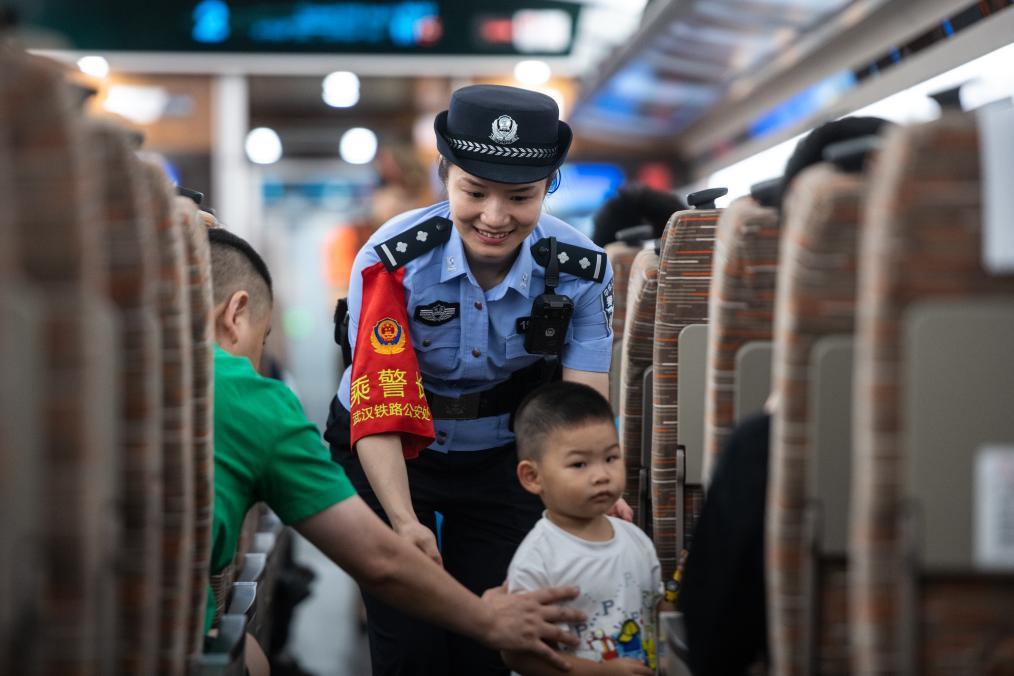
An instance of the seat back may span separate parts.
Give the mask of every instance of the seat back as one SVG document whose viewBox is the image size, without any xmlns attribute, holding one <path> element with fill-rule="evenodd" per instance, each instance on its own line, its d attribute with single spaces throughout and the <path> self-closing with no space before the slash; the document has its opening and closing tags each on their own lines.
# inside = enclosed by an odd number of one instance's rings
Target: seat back
<svg viewBox="0 0 1014 676">
<path fill-rule="evenodd" d="M 1011 502 L 1014 491 L 1014 420 L 1010 408 L 1014 391 L 1014 291 L 1006 294 L 959 300 L 925 301 L 910 307 L 904 320 L 902 374 L 905 385 L 902 406 L 907 425 L 902 440 L 910 451 L 902 475 L 902 506 L 903 570 L 901 622 L 902 668 L 906 673 L 1007 673 L 1013 665 L 1009 657 L 996 663 L 998 644 L 1014 640 L 1014 545 L 1010 530 Z M 956 391 L 970 395 L 956 400 Z"/>
<path fill-rule="evenodd" d="M 709 300 L 709 339 L 706 381 L 704 427 L 704 479 L 708 481 L 715 462 L 735 424 L 736 362 L 739 350 L 751 341 L 767 341 L 771 338 L 780 228 L 780 221 L 774 209 L 762 206 L 749 196 L 734 202 L 719 218 L 714 248 L 713 271 Z"/>
<path fill-rule="evenodd" d="M 119 651 L 118 670 L 123 673 L 154 673 L 157 655 L 158 609 L 161 569 L 162 492 L 161 487 L 161 360 L 157 302 L 158 258 L 150 192 L 143 178 L 127 132 L 108 123 L 93 120 L 88 123 L 102 161 L 101 209 L 105 227 L 104 249 L 108 258 L 109 272 L 107 294 L 120 313 L 119 334 L 122 347 L 122 364 L 118 375 L 121 401 L 118 417 L 121 428 L 119 459 L 121 475 L 120 514 L 123 536 L 118 572 Z"/>
<path fill-rule="evenodd" d="M 823 338 L 843 336 L 851 340 L 854 323 L 862 177 L 840 172 L 828 163 L 808 168 L 796 178 L 784 204 L 784 224 L 776 300 L 773 381 L 777 404 L 773 412 L 767 519 L 767 571 L 772 665 L 775 673 L 848 673 L 847 645 L 841 638 L 847 630 L 845 574 L 843 538 L 848 515 L 843 505 L 832 505 L 826 488 L 810 475 L 818 464 L 829 469 L 838 458 L 824 456 L 845 454 L 846 469 L 851 450 L 846 427 L 836 448 L 820 447 L 813 428 L 817 413 L 814 397 L 816 347 Z M 849 402 L 838 400 L 831 413 L 836 420 L 848 419 Z M 848 472 L 834 477 L 844 495 L 849 488 Z M 830 543 L 831 520 L 836 521 L 834 544 Z"/>
<path fill-rule="evenodd" d="M 76 105 L 57 70 L 32 57 L 5 51 L 0 56 L 0 100 L 7 113 L 4 134 L 10 144 L 8 156 L 13 170 L 12 201 L 4 206 L 13 212 L 18 263 L 25 280 L 37 291 L 41 344 L 40 369 L 32 376 L 41 382 L 39 459 L 46 474 L 39 501 L 42 536 L 41 584 L 38 623 L 17 649 L 28 654 L 25 672 L 76 674 L 108 672 L 114 669 L 115 633 L 114 559 L 119 541 L 115 504 L 119 481 L 115 417 L 118 405 L 115 375 L 120 351 L 114 329 L 117 318 L 104 296 L 106 272 L 100 249 L 102 227 L 97 202 L 95 152 L 76 115 Z"/>
<path fill-rule="evenodd" d="M 605 250 L 613 272 L 613 315 L 612 319 L 613 341 L 613 357 L 611 363 L 609 376 L 610 394 L 610 402 L 615 413 L 619 411 L 622 391 L 622 346 L 624 338 L 624 328 L 627 311 L 627 293 L 631 269 L 634 259 L 640 248 L 621 242 L 614 242 L 606 245 Z"/>
<path fill-rule="evenodd" d="M 0 513 L 5 515 L 0 542 L 0 673 L 24 673 L 34 658 L 30 651 L 39 625 L 42 559 L 40 522 L 42 475 L 42 429 L 43 383 L 39 377 L 43 372 L 43 360 L 40 303 L 37 293 L 25 280 L 19 267 L 15 212 L 12 208 L 0 209 L 0 361 L 4 376 L 0 380 Z M 4 103 L 8 99 L 0 97 L 0 204 L 12 205 L 15 186 L 9 146 L 6 141 L 10 125 L 10 115 Z"/>
<path fill-rule="evenodd" d="M 684 488 L 678 468 L 687 464 L 679 461 L 677 446 L 679 355 L 679 337 L 684 328 L 693 324 L 703 324 L 708 322 L 708 300 L 716 226 L 722 210 L 713 207 L 676 212 L 669 221 L 659 263 L 653 356 L 654 378 L 652 398 L 654 419 L 651 443 L 651 472 L 653 536 L 662 569 L 663 579 L 670 579 L 677 566 L 679 554 L 686 544 L 683 536 L 691 531 L 703 503 L 703 488 L 699 486 Z"/>
<path fill-rule="evenodd" d="M 163 415 L 162 438 L 163 491 L 162 570 L 160 602 L 161 617 L 158 673 L 176 675 L 184 672 L 188 628 L 190 620 L 191 582 L 194 542 L 193 374 L 193 360 L 189 289 L 184 226 L 188 208 L 176 201 L 173 188 L 159 167 L 145 163 L 143 173 L 151 191 L 159 254 L 159 315 L 162 341 L 162 405 Z"/>
<path fill-rule="evenodd" d="M 620 407 L 620 441 L 626 469 L 626 486 L 624 497 L 635 512 L 635 523 L 644 523 L 645 516 L 642 512 L 638 488 L 641 472 L 645 469 L 642 465 L 643 426 L 644 372 L 652 363 L 652 341 L 655 328 L 655 313 L 658 267 L 658 256 L 653 249 L 642 249 L 635 257 L 631 266 L 627 296 L 628 319 L 625 323 L 620 375 L 622 384 Z"/>
<path fill-rule="evenodd" d="M 184 197 L 176 197 L 177 206 L 183 214 L 183 222 L 188 268 L 188 286 L 190 305 L 193 381 L 194 549 L 191 568 L 191 592 L 189 624 L 187 634 L 187 653 L 192 664 L 198 660 L 203 647 L 205 603 L 211 553 L 211 535 L 214 501 L 213 471 L 214 467 L 213 446 L 213 368 L 214 346 L 213 306 L 210 252 L 205 219 L 190 200 Z"/>
<path fill-rule="evenodd" d="M 904 368 L 912 347 L 906 345 L 906 317 L 922 302 L 969 303 L 990 300 L 1014 302 L 1014 275 L 992 275 L 983 267 L 983 239 L 978 129 L 972 116 L 946 113 L 937 121 L 892 131 L 873 174 L 861 255 L 857 331 L 851 552 L 854 562 L 851 596 L 851 638 L 856 651 L 855 670 L 867 673 L 911 669 L 924 673 L 983 673 L 986 658 L 1011 632 L 1010 576 L 991 577 L 974 566 L 953 565 L 956 574 L 948 576 L 927 548 L 915 561 L 906 558 L 914 550 L 904 544 L 906 516 L 927 506 L 925 493 L 911 487 L 914 475 L 940 455 L 916 446 L 925 417 L 914 418 L 907 401 L 918 394 L 913 389 L 932 373 L 913 378 Z M 958 448 L 950 449 L 956 458 L 936 470 L 949 473 L 944 492 L 969 494 L 968 456 L 982 439 L 965 437 Z M 948 390 L 949 405 L 960 409 L 963 416 L 975 416 L 979 393 Z M 919 519 L 921 546 L 931 546 L 933 528 L 951 526 Z M 991 364 L 995 354 L 976 354 L 959 358 Z M 995 411 L 992 401 L 982 408 Z M 950 503 L 954 495 L 940 497 Z"/>
</svg>

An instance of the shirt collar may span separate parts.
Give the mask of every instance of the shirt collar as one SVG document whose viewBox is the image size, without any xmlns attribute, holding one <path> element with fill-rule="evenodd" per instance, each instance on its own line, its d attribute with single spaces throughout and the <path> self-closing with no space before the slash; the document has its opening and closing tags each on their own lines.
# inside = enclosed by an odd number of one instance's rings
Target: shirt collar
<svg viewBox="0 0 1014 676">
<path fill-rule="evenodd" d="M 524 297 L 528 298 L 532 282 L 532 273 L 534 262 L 530 249 L 533 242 L 534 230 L 523 242 L 518 256 L 507 275 L 507 280 L 510 287 L 514 289 Z"/>
<path fill-rule="evenodd" d="M 441 262 L 441 275 L 440 279 L 441 283 L 445 282 L 465 274 L 468 272 L 468 268 L 464 253 L 462 241 L 456 227 L 452 226 L 452 231 L 449 239 L 443 248 L 443 254 Z"/>
<path fill-rule="evenodd" d="M 532 284 L 532 276 L 534 261 L 530 249 L 535 240 L 535 231 L 523 241 L 518 257 L 514 262 L 505 279 L 508 286 L 527 298 Z M 448 241 L 443 248 L 443 256 L 441 262 L 441 283 L 445 282 L 470 272 L 464 250 L 462 241 L 456 227 L 452 227 L 452 232 Z"/>
</svg>

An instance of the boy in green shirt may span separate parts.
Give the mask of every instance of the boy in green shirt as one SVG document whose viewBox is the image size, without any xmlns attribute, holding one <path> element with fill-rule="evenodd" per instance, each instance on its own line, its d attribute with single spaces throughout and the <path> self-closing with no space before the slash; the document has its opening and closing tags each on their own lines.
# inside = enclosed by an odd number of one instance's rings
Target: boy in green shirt
<svg viewBox="0 0 1014 676">
<path fill-rule="evenodd" d="M 415 615 L 481 641 L 494 649 L 536 652 L 560 667 L 566 666 L 544 641 L 577 642 L 574 637 L 556 624 L 584 619 L 578 612 L 553 605 L 577 597 L 576 588 L 545 589 L 525 594 L 507 594 L 504 587 L 489 590 L 479 599 L 422 552 L 392 531 L 356 494 L 340 466 L 332 462 L 315 426 L 307 420 L 295 395 L 282 382 L 262 377 L 256 371 L 270 327 L 273 300 L 270 275 L 264 262 L 247 242 L 223 229 L 210 229 L 216 341 L 214 430 L 215 438 L 215 490 L 211 574 L 218 574 L 233 558 L 245 513 L 258 501 L 263 501 L 287 524 L 291 525 L 369 591 Z M 210 598 L 209 619 L 215 609 Z"/>
</svg>

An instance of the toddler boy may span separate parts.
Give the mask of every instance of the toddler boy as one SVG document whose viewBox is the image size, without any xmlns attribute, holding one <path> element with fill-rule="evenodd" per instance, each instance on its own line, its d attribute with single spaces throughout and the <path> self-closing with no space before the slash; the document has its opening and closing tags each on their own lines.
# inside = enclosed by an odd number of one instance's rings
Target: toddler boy
<svg viewBox="0 0 1014 676">
<path fill-rule="evenodd" d="M 519 459 L 518 478 L 525 489 L 541 497 L 546 511 L 518 549 L 508 569 L 508 587 L 511 592 L 528 591 L 556 585 L 578 585 L 581 595 L 568 605 L 584 612 L 588 620 L 568 625 L 579 641 L 577 648 L 561 647 L 572 675 L 593 674 L 655 674 L 656 611 L 661 595 L 660 566 L 651 540 L 633 524 L 605 515 L 622 493 L 625 482 L 624 465 L 609 404 L 597 391 L 585 385 L 563 381 L 536 390 L 519 408 L 514 423 Z M 509 667 L 526 676 L 564 673 L 533 653 L 507 652 L 503 656 Z"/>
</svg>

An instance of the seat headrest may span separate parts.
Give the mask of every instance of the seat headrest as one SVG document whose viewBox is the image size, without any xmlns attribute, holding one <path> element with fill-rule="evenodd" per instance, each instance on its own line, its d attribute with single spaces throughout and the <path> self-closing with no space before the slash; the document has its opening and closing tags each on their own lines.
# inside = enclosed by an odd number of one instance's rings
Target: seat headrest
<svg viewBox="0 0 1014 676">
<path fill-rule="evenodd" d="M 728 193 L 728 189 L 723 187 L 721 188 L 712 188 L 699 191 L 687 195 L 686 201 L 692 207 L 696 209 L 716 209 L 715 201 Z"/>
<path fill-rule="evenodd" d="M 653 226 L 649 224 L 643 224 L 622 229 L 616 232 L 615 237 L 616 241 L 634 245 L 640 244 L 640 243 L 655 238 L 655 231 Z"/>
<path fill-rule="evenodd" d="M 869 154 L 880 150 L 883 144 L 883 137 L 876 135 L 870 135 L 840 142 L 827 146 L 823 151 L 822 156 L 824 160 L 833 164 L 846 173 L 860 173 L 863 169 L 866 159 Z"/>
</svg>

